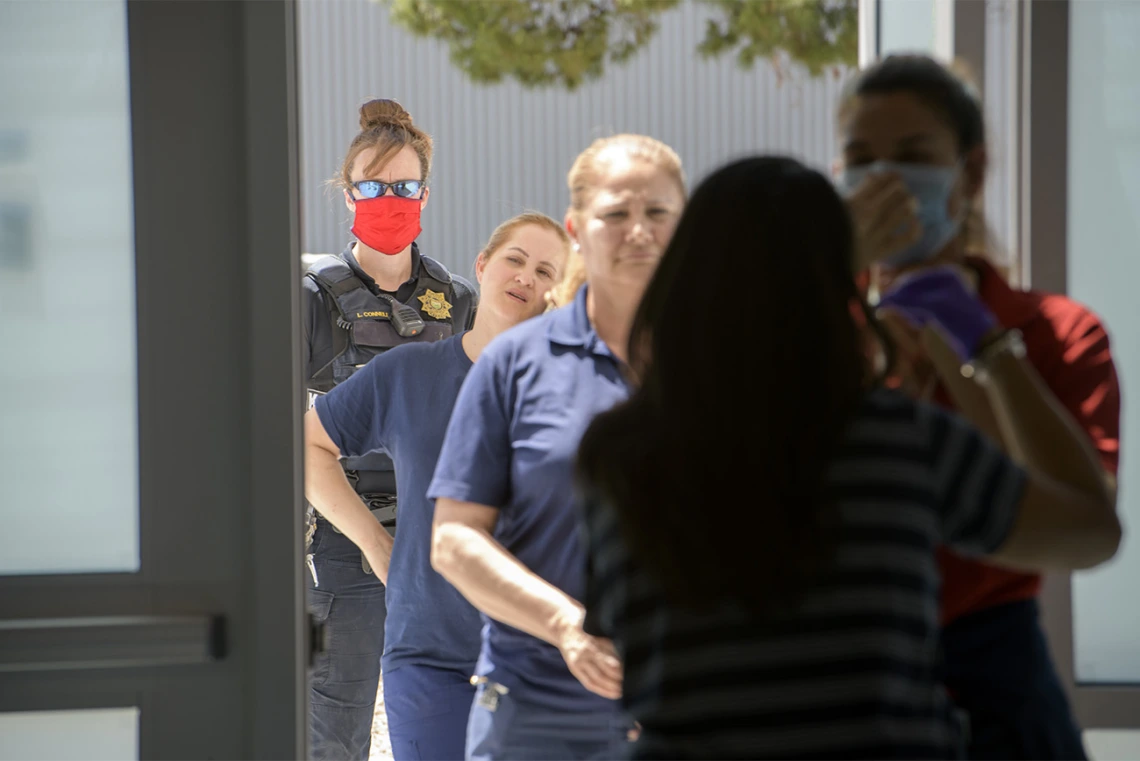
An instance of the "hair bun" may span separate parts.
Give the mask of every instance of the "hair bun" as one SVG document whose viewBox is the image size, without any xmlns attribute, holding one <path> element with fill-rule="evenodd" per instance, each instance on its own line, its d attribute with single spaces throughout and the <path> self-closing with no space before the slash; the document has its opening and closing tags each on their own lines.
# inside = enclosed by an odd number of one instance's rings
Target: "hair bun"
<svg viewBox="0 0 1140 761">
<path fill-rule="evenodd" d="M 373 99 L 363 104 L 360 109 L 360 126 L 362 130 L 368 130 L 383 126 L 396 126 L 410 128 L 414 125 L 411 115 L 396 101 L 392 99 Z"/>
</svg>

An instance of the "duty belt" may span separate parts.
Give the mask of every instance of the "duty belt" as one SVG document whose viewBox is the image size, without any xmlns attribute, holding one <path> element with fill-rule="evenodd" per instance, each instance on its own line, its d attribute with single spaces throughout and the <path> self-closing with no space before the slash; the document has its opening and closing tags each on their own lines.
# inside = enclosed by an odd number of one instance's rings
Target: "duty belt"
<svg viewBox="0 0 1140 761">
<path fill-rule="evenodd" d="M 362 478 L 359 472 L 355 470 L 346 470 L 345 475 L 362 500 L 381 524 L 389 533 L 394 535 L 396 522 L 397 498 L 395 494 L 384 492 L 363 492 L 359 490 Z M 374 487 L 384 482 L 382 480 L 377 484 L 375 474 L 368 473 L 366 484 Z"/>
<path fill-rule="evenodd" d="M 358 493 L 358 495 L 367 506 L 372 514 L 388 533 L 394 536 L 395 532 L 397 508 L 397 498 L 395 494 L 387 493 Z M 319 516 L 310 505 L 306 512 L 305 542 L 306 564 L 314 580 L 314 587 L 319 585 L 313 554 L 309 552 L 317 527 L 317 520 Z M 345 470 L 345 474 L 354 490 L 358 490 L 361 480 L 360 474 L 355 470 Z M 361 552 L 362 568 L 365 573 L 371 574 L 372 570 L 367 558 Z M 377 484 L 373 473 L 369 472 L 367 484 L 373 486 L 383 484 L 383 479 Z M 329 527 L 339 534 L 344 535 L 336 526 L 326 520 Z"/>
<path fill-rule="evenodd" d="M 388 533 L 394 536 L 396 523 L 397 501 L 395 495 L 387 494 L 360 494 L 361 498 L 369 508 L 372 514 Z M 362 570 L 367 574 L 373 574 L 372 569 L 365 555 L 361 551 Z M 326 521 L 335 532 L 343 535 L 343 532 L 331 523 Z M 315 568 L 310 567 L 314 577 L 315 585 L 316 579 Z"/>
<path fill-rule="evenodd" d="M 370 509 L 372 513 L 385 529 L 394 536 L 396 508 L 397 508 L 395 495 L 360 495 Z M 313 553 L 309 552 L 313 538 L 316 532 L 318 513 L 310 506 L 306 512 L 305 549 L 306 553 L 305 558 L 307 567 L 313 578 L 315 587 L 320 587 Z M 368 574 L 373 574 L 372 569 L 365 555 L 361 551 L 362 570 Z M 331 528 L 338 534 L 344 534 L 335 526 L 326 520 L 327 527 Z"/>
<path fill-rule="evenodd" d="M 397 504 L 396 495 L 386 494 L 361 494 L 361 498 L 376 518 L 390 533 L 394 534 L 396 524 Z"/>
</svg>

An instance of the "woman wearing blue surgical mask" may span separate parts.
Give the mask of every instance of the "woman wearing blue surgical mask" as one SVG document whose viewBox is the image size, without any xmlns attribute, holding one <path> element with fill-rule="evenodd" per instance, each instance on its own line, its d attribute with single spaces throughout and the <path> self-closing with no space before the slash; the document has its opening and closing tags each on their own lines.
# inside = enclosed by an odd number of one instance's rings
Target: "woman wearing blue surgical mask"
<svg viewBox="0 0 1140 761">
<path fill-rule="evenodd" d="M 904 87 L 878 93 L 856 94 L 876 82 L 872 68 L 857 79 L 841 106 L 843 166 L 838 185 L 846 194 L 856 225 L 858 268 L 876 264 L 875 275 L 893 275 L 916 266 L 935 264 L 961 264 L 964 249 L 961 231 L 984 182 L 987 158 L 980 107 L 975 103 L 965 108 L 974 98 L 963 83 L 932 60 L 917 57 L 906 62 L 921 61 L 923 66 L 937 66 L 947 80 L 946 100 L 961 99 L 960 107 L 972 113 L 959 123 L 953 123 L 948 110 Z M 904 61 L 894 56 L 889 60 L 896 68 Z"/>
<path fill-rule="evenodd" d="M 1002 436 L 992 407 L 977 381 L 962 376 L 957 359 L 923 333 L 916 315 L 938 308 L 911 297 L 906 310 L 893 309 L 914 273 L 945 264 L 961 274 L 975 297 L 975 310 L 1015 335 L 1048 388 L 1091 439 L 1098 452 L 1106 481 L 1114 488 L 1119 446 L 1120 393 L 1107 333 L 1093 312 L 1062 295 L 1013 289 L 968 238 L 967 221 L 975 217 L 988 163 L 983 114 L 976 92 L 946 67 L 926 56 L 891 56 L 861 72 L 846 88 L 838 115 L 844 167 L 837 183 L 847 197 L 857 233 L 857 270 L 869 270 L 868 282 L 880 291 L 880 317 L 898 348 L 892 376 L 897 387 L 957 411 L 1019 458 Z M 966 559 L 945 549 L 941 553 L 944 681 L 960 707 L 970 715 L 970 758 L 1084 758 L 1081 737 L 1050 659 L 1038 616 L 1039 577 Z"/>
</svg>

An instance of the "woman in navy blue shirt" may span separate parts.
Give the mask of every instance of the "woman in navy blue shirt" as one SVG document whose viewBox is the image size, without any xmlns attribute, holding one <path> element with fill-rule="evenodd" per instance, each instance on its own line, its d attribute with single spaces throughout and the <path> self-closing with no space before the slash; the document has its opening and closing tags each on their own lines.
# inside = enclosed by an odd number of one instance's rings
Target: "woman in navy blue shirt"
<svg viewBox="0 0 1140 761">
<path fill-rule="evenodd" d="M 480 621 L 475 610 L 429 566 L 432 507 L 425 498 L 454 402 L 467 372 L 488 342 L 502 331 L 544 311 L 547 292 L 561 280 L 571 244 L 559 223 L 541 214 L 527 212 L 500 225 L 477 260 L 476 272 L 483 294 L 472 330 L 438 342 L 405 344 L 377 357 L 345 382 L 319 398 L 306 416 L 306 496 L 318 511 L 358 545 L 387 589 L 386 647 L 382 658 L 384 695 L 394 756 L 399 761 L 427 758 L 462 759 L 468 714 L 474 693 L 470 680 L 478 653 Z M 387 533 L 350 485 L 337 459 L 377 450 L 388 451 L 394 462 L 400 501 L 397 540 Z"/>
<path fill-rule="evenodd" d="M 575 162 L 568 176 L 571 200 L 565 223 L 579 250 L 587 281 L 569 305 L 503 334 L 489 346 L 464 383 L 428 495 L 436 500 L 432 565 L 487 617 L 477 672 L 478 691 L 468 729 L 468 759 L 556 759 L 611 758 L 625 753 L 632 724 L 615 700 L 621 696 L 621 666 L 610 642 L 583 632 L 584 557 L 579 540 L 579 516 L 572 489 L 572 466 L 579 438 L 594 416 L 628 396 L 624 351 L 633 314 L 677 222 L 685 200 L 684 178 L 677 153 L 661 142 L 641 135 L 620 135 L 595 141 Z"/>
</svg>

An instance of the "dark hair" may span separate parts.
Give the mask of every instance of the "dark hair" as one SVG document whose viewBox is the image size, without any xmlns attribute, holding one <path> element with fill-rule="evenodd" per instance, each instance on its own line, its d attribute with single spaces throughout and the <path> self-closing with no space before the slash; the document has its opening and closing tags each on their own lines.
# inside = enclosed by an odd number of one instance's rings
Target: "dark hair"
<svg viewBox="0 0 1140 761">
<path fill-rule="evenodd" d="M 636 562 L 655 576 L 671 603 L 696 609 L 730 598 L 762 612 L 793 604 L 833 556 L 833 523 L 824 474 L 864 393 L 877 380 L 866 348 L 864 327 L 878 328 L 857 288 L 853 270 L 853 230 L 846 206 L 827 178 L 791 159 L 766 157 L 737 161 L 711 174 L 694 193 L 636 313 L 630 339 L 630 362 L 642 384 L 628 401 L 593 421 L 579 446 L 578 475 L 585 494 L 614 506 L 621 533 Z"/>
<path fill-rule="evenodd" d="M 957 138 L 959 155 L 963 155 L 986 141 L 986 129 L 981 98 L 961 63 L 949 67 L 929 56 L 916 54 L 897 54 L 888 56 L 859 72 L 846 83 L 840 100 L 839 119 L 841 124 L 848 118 L 857 98 L 862 96 L 901 93 L 910 94 L 929 108 L 951 129 Z M 967 251 L 982 255 L 990 253 L 994 246 L 993 236 L 979 207 L 972 204 L 963 229 Z"/>
<path fill-rule="evenodd" d="M 958 140 L 960 153 L 964 153 L 985 142 L 985 126 L 982 105 L 978 94 L 965 78 L 931 57 L 922 54 L 889 55 L 860 72 L 845 85 L 840 103 L 839 115 L 842 122 L 855 99 L 861 96 L 889 94 L 902 92 L 910 94 L 927 105 L 953 130 Z"/>
<path fill-rule="evenodd" d="M 419 159 L 422 180 L 427 181 L 430 173 L 433 148 L 433 141 L 430 135 L 414 125 L 412 117 L 397 101 L 390 99 L 373 99 L 364 103 L 359 110 L 360 131 L 350 144 L 340 170 L 333 181 L 347 191 L 352 185 L 351 176 L 355 161 L 362 152 L 371 148 L 379 148 L 379 152 L 364 170 L 367 175 L 383 167 L 405 146 L 411 146 Z"/>
</svg>

